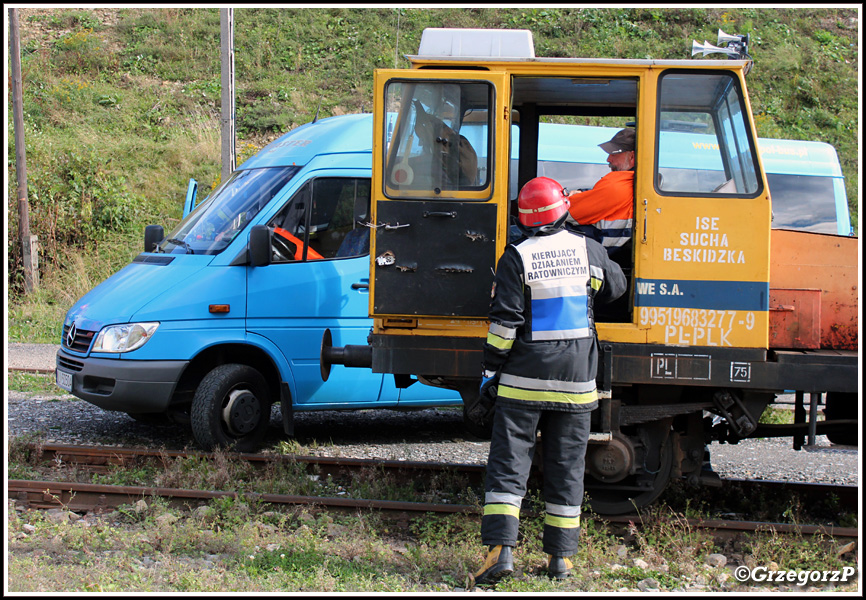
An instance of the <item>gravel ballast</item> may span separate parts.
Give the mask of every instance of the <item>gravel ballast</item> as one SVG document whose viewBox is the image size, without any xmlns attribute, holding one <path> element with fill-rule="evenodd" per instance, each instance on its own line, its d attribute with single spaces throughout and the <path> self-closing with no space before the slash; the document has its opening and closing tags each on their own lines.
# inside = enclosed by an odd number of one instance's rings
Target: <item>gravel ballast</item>
<svg viewBox="0 0 866 600">
<path fill-rule="evenodd" d="M 406 411 L 380 410 L 295 412 L 295 440 L 304 446 L 304 452 L 312 455 L 351 458 L 376 458 L 387 460 L 428 461 L 473 464 L 486 463 L 489 443 L 468 437 L 462 426 L 462 414 L 459 408 Z M 71 396 L 44 396 L 10 392 L 7 401 L 7 424 L 9 437 L 42 432 L 47 443 L 121 446 L 196 450 L 189 428 L 175 425 L 159 427 L 136 421 L 124 413 L 104 410 Z M 733 478 L 812 482 L 855 485 L 859 482 L 859 455 L 856 447 L 832 445 L 824 436 L 818 436 L 815 446 L 795 451 L 790 438 L 748 439 L 734 445 L 713 443 L 710 447 L 712 467 L 723 478 Z M 283 432 L 279 410 L 275 408 L 264 446 L 267 450 L 288 439 Z"/>
</svg>

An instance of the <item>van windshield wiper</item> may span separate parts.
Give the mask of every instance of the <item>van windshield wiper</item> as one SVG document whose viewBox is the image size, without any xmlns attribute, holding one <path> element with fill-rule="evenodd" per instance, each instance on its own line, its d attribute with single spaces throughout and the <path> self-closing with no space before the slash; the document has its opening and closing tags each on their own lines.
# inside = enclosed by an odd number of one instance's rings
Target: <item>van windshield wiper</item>
<svg viewBox="0 0 866 600">
<path fill-rule="evenodd" d="M 169 238 L 165 241 L 174 244 L 178 246 L 181 246 L 187 250 L 187 254 L 194 254 L 193 250 L 185 241 L 175 238 Z"/>
</svg>

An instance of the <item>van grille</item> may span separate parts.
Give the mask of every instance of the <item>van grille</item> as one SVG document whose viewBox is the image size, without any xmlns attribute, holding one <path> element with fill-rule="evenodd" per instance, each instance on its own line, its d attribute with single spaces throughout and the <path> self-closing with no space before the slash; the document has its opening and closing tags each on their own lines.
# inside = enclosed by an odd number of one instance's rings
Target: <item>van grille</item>
<svg viewBox="0 0 866 600">
<path fill-rule="evenodd" d="M 64 325 L 62 336 L 62 346 L 71 350 L 82 353 L 86 353 L 90 347 L 96 332 L 77 328 L 75 330 L 71 340 L 69 334 L 70 326 Z"/>
<path fill-rule="evenodd" d="M 57 360 L 57 365 L 69 371 L 78 372 L 82 370 L 84 365 L 78 361 L 72 360 L 64 356 L 58 355 Z"/>
</svg>

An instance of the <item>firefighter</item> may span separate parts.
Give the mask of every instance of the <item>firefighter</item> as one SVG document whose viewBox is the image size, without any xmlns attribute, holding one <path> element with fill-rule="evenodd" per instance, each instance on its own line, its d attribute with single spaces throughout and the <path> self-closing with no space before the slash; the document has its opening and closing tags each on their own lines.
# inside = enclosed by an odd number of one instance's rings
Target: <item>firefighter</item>
<svg viewBox="0 0 866 600">
<path fill-rule="evenodd" d="M 524 236 L 507 246 L 496 269 L 489 315 L 489 330 L 483 353 L 481 406 L 492 407 L 493 430 L 487 467 L 481 537 L 489 552 L 483 565 L 474 575 L 475 584 L 493 583 L 513 572 L 512 550 L 517 541 L 519 516 L 535 447 L 537 431 L 541 432 L 545 510 L 543 549 L 548 556 L 547 575 L 559 579 L 566 578 L 572 565 L 568 558 L 576 552 L 579 537 L 585 454 L 589 433 L 591 412 L 596 406 L 597 341 L 592 314 L 593 302 L 610 302 L 626 290 L 626 281 L 620 267 L 611 261 L 600 243 L 564 228 L 569 202 L 561 185 L 551 178 L 539 177 L 528 182 L 518 195 L 519 227 Z"/>
</svg>

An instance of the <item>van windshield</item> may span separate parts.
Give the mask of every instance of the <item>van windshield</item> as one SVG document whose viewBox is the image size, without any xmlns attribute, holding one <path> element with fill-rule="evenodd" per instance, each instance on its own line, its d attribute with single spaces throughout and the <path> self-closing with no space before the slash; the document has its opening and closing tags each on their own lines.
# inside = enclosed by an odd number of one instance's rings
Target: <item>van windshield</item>
<svg viewBox="0 0 866 600">
<path fill-rule="evenodd" d="M 214 255 L 224 250 L 255 216 L 263 208 L 279 193 L 299 170 L 298 166 L 285 167 L 272 167 L 235 171 L 226 183 L 221 186 L 190 213 L 159 245 L 158 252 Z"/>
</svg>

